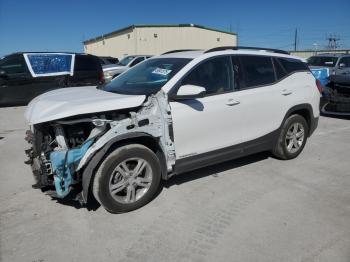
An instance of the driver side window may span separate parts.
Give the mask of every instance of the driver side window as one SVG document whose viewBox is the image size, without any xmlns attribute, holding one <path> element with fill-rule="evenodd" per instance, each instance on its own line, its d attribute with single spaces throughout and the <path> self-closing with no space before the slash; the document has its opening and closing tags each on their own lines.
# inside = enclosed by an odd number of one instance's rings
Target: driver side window
<svg viewBox="0 0 350 262">
<path fill-rule="evenodd" d="M 223 57 L 217 57 L 206 61 L 199 65 L 182 80 L 182 85 L 195 85 L 203 87 L 206 89 L 206 95 L 213 95 L 220 94 L 228 92 L 233 91 L 232 79 L 231 74 L 231 68 L 230 59 L 227 57 L 221 56 Z"/>
</svg>

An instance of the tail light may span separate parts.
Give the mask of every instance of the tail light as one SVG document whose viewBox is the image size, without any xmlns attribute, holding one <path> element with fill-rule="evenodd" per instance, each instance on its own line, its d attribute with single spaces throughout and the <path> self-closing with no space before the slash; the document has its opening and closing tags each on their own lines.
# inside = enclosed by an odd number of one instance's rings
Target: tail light
<svg viewBox="0 0 350 262">
<path fill-rule="evenodd" d="M 104 74 L 102 70 L 99 74 L 99 81 L 101 84 L 105 82 Z"/>
<path fill-rule="evenodd" d="M 318 90 L 320 93 L 321 95 L 323 91 L 323 87 L 319 79 L 316 79 L 316 85 L 318 89 Z"/>
</svg>

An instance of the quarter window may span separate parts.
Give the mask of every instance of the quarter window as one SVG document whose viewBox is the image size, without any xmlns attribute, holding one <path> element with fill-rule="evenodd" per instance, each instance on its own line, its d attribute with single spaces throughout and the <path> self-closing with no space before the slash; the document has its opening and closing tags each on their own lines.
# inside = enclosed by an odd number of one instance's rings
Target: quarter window
<svg viewBox="0 0 350 262">
<path fill-rule="evenodd" d="M 263 85 L 267 85 L 275 82 L 275 75 L 273 67 L 271 58 L 266 56 L 261 56 L 243 55 L 240 56 L 242 71 L 244 74 L 244 83 L 245 83 L 244 87 L 247 88 Z"/>
<path fill-rule="evenodd" d="M 288 75 L 284 68 L 283 68 L 281 64 L 278 60 L 277 58 L 273 58 L 274 67 L 275 67 L 276 76 L 278 80 L 283 78 L 287 75 Z"/>
<path fill-rule="evenodd" d="M 284 58 L 280 57 L 276 59 L 278 59 L 285 70 L 286 70 L 287 74 L 289 74 L 298 71 L 304 71 L 309 70 L 307 64 L 300 61 L 300 60 L 289 58 Z"/>
<path fill-rule="evenodd" d="M 206 95 L 211 95 L 224 93 L 232 90 L 233 88 L 231 82 L 231 68 L 230 59 L 227 57 L 217 57 L 204 62 L 198 66 L 182 81 L 182 86 L 187 84 L 200 86 L 206 88 Z"/>
</svg>

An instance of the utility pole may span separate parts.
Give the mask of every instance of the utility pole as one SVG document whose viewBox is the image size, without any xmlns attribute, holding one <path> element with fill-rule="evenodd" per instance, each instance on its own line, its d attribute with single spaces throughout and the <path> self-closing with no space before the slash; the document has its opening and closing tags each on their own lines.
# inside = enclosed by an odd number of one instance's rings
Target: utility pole
<svg viewBox="0 0 350 262">
<path fill-rule="evenodd" d="M 298 32 L 296 27 L 295 31 L 294 42 L 294 51 L 297 51 L 297 44 Z"/>
</svg>

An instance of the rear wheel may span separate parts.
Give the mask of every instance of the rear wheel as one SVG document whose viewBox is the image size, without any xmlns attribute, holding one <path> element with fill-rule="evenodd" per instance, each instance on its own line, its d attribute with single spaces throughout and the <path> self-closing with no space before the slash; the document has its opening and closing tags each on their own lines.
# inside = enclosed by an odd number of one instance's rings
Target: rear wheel
<svg viewBox="0 0 350 262">
<path fill-rule="evenodd" d="M 305 118 L 299 115 L 292 115 L 286 119 L 284 123 L 278 140 L 273 150 L 273 154 L 277 157 L 281 159 L 292 159 L 296 157 L 300 154 L 304 147 L 306 143 L 309 130 L 309 128 Z"/>
<path fill-rule="evenodd" d="M 118 148 L 112 152 L 103 162 L 96 173 L 93 183 L 93 193 L 95 197 L 106 210 L 113 213 L 120 213 L 134 210 L 148 203 L 154 196 L 159 186 L 161 177 L 160 164 L 158 159 L 154 152 L 142 145 L 136 144 L 131 144 Z"/>
</svg>

